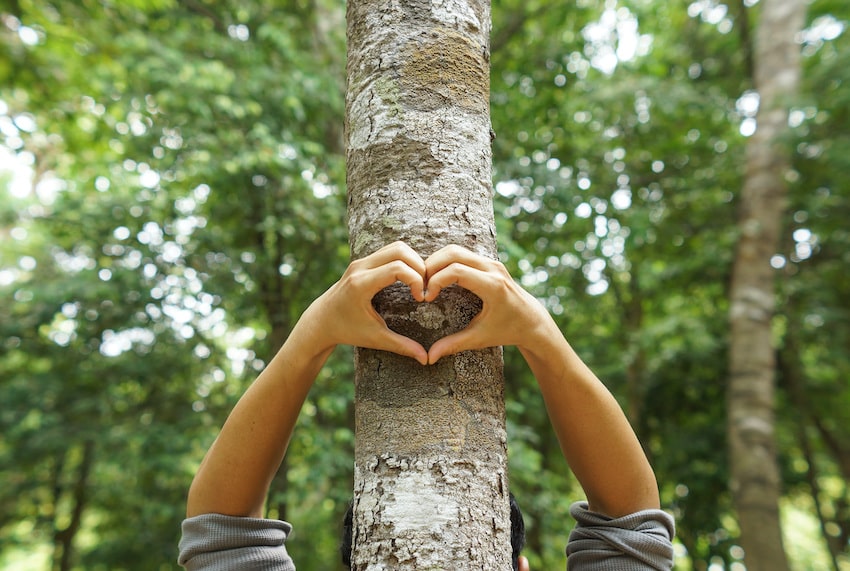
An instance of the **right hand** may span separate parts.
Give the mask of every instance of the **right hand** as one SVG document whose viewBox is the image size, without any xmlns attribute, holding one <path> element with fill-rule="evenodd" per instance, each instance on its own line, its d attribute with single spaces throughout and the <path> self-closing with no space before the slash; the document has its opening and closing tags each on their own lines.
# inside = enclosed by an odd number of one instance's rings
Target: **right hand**
<svg viewBox="0 0 850 571">
<path fill-rule="evenodd" d="M 425 260 L 427 289 L 424 301 L 433 301 L 442 289 L 452 284 L 456 284 L 472 292 L 482 300 L 483 308 L 465 329 L 436 341 L 428 351 L 428 363 L 434 363 L 443 356 L 467 350 L 504 345 L 515 345 L 521 348 L 525 345 L 534 343 L 534 334 L 545 334 L 546 328 L 555 325 L 545 308 L 530 294 L 515 282 L 502 263 L 474 253 L 456 244 L 442 248 Z"/>
</svg>

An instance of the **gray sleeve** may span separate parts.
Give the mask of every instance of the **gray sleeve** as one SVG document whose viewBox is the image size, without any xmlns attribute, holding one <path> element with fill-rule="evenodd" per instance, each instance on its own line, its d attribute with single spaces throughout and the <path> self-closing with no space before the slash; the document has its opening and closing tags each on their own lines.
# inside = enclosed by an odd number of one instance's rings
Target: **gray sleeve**
<svg viewBox="0 0 850 571">
<path fill-rule="evenodd" d="M 237 570 L 276 571 L 295 571 L 295 567 L 285 548 L 285 541 L 292 528 L 290 524 L 282 521 L 267 519 L 229 516 L 218 514 L 205 514 L 184 520 L 182 524 L 182 536 L 179 546 L 178 563 L 189 571 L 233 571 Z"/>
<path fill-rule="evenodd" d="M 670 571 L 673 566 L 673 554 L 672 539 L 675 533 L 674 519 L 663 510 L 645 510 L 617 518 L 613 518 L 589 511 L 586 501 L 572 504 L 570 512 L 578 524 L 571 533 L 567 547 L 568 571 Z"/>
</svg>

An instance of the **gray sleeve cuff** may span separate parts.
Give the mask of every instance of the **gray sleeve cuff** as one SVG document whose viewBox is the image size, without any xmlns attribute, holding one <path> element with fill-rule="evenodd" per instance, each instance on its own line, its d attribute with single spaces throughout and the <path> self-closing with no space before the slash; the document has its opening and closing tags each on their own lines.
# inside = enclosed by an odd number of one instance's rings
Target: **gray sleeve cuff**
<svg viewBox="0 0 850 571">
<path fill-rule="evenodd" d="M 238 570 L 295 571 L 295 567 L 285 548 L 285 541 L 292 528 L 289 523 L 277 520 L 230 516 L 218 514 L 205 514 L 184 520 L 182 524 L 182 537 L 180 541 L 178 563 L 189 571 L 225 571 Z"/>
<path fill-rule="evenodd" d="M 567 547 L 568 569 L 580 569 L 584 571 L 667 571 L 673 568 L 673 554 L 672 539 L 676 533 L 673 517 L 661 510 L 645 510 L 617 518 L 613 518 L 589 511 L 587 502 L 575 502 L 569 510 L 578 524 L 571 533 Z"/>
</svg>

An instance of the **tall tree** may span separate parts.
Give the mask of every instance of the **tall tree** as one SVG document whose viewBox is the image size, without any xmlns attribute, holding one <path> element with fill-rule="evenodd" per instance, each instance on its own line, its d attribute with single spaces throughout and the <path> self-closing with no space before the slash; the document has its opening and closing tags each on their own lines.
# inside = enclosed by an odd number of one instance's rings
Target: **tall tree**
<svg viewBox="0 0 850 571">
<path fill-rule="evenodd" d="M 805 3 L 801 0 L 766 0 L 762 4 L 756 36 L 756 51 L 754 59 L 754 83 L 760 99 L 756 129 L 747 146 L 747 162 L 738 221 L 739 237 L 733 268 L 730 296 L 730 375 L 728 389 L 728 430 L 733 501 L 738 514 L 747 568 L 753 570 L 781 570 L 789 568 L 782 541 L 779 511 L 781 484 L 775 441 L 775 387 L 776 363 L 772 329 L 775 303 L 775 271 L 771 266 L 771 259 L 780 248 L 780 239 L 788 192 L 785 174 L 789 168 L 790 150 L 783 142 L 788 126 L 789 98 L 797 92 L 801 74 L 799 47 L 795 39 L 805 20 Z"/>
<path fill-rule="evenodd" d="M 350 240 L 353 258 L 359 258 L 396 239 L 406 240 L 424 257 L 445 244 L 458 243 L 484 255 L 495 256 L 495 229 L 492 204 L 489 102 L 489 48 L 490 8 L 488 2 L 459 2 L 440 5 L 427 2 L 384 3 L 370 0 L 348 2 L 347 20 L 348 46 L 346 121 Z M 356 355 L 355 491 L 353 568 L 411 569 L 442 568 L 510 569 L 508 489 L 501 350 L 493 348 L 444 358 L 436 365 L 424 367 L 410 359 L 360 348 Z M 468 292 L 451 290 L 430 306 L 416 306 L 408 292 L 392 287 L 373 301 L 390 327 L 428 346 L 438 338 L 463 328 L 480 308 L 480 301 Z"/>
</svg>

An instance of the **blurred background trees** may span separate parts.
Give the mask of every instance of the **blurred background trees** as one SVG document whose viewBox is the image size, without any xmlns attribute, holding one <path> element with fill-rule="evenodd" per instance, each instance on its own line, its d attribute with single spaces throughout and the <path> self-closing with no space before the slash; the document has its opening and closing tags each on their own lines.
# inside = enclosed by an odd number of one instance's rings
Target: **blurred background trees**
<svg viewBox="0 0 850 571">
<path fill-rule="evenodd" d="M 186 489 L 203 453 L 235 400 L 280 343 L 301 311 L 339 275 L 347 262 L 342 124 L 344 69 L 344 4 L 333 0 L 295 1 L 136 0 L 120 2 L 0 1 L 0 464 L 0 567 L 20 569 L 172 569 Z M 678 517 L 678 569 L 737 569 L 743 555 L 731 496 L 726 441 L 730 283 L 748 141 L 755 131 L 759 99 L 753 80 L 753 41 L 765 2 L 588 0 L 557 6 L 538 0 L 506 0 L 493 7 L 491 103 L 498 239 L 505 264 L 555 315 L 571 342 L 620 398 L 657 468 L 664 505 Z M 788 100 L 788 209 L 772 264 L 777 285 L 772 335 L 778 351 L 776 435 L 783 494 L 780 504 L 786 549 L 793 569 L 846 569 L 850 563 L 850 281 L 846 277 L 850 255 L 850 113 L 850 7 L 842 0 L 814 0 L 798 37 L 803 69 L 799 92 Z M 300 569 L 336 569 L 339 522 L 352 487 L 351 351 L 337 350 L 304 409 L 286 464 L 274 485 L 269 514 L 296 524 L 290 547 Z M 569 502 L 581 497 L 560 455 L 534 383 L 517 353 L 508 350 L 506 364 L 511 482 L 527 519 L 532 569 L 563 569 Z"/>
</svg>

